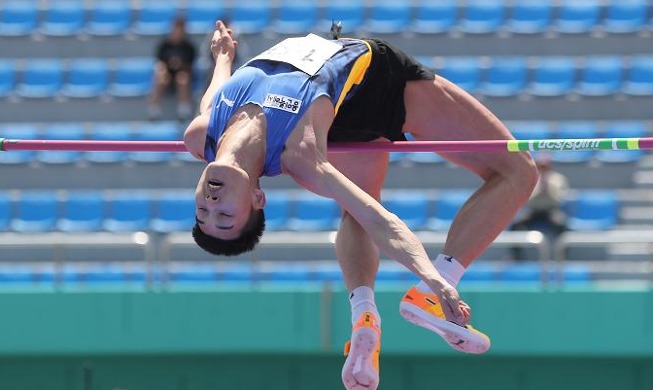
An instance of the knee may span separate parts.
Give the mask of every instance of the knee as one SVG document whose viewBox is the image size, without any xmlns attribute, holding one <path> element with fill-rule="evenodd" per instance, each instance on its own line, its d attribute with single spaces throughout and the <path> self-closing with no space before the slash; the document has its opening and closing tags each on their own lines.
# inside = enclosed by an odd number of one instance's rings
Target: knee
<svg viewBox="0 0 653 390">
<path fill-rule="evenodd" d="M 509 178 L 515 191 L 524 197 L 524 201 L 528 200 L 538 181 L 539 175 L 537 167 L 534 160 L 530 154 L 520 152 L 518 160 L 511 167 L 509 174 Z"/>
<path fill-rule="evenodd" d="M 186 87 L 190 84 L 190 77 L 189 73 L 184 71 L 181 71 L 176 74 L 175 79 L 175 84 L 179 87 L 185 88 Z"/>
<path fill-rule="evenodd" d="M 510 186 L 512 194 L 516 196 L 520 202 L 525 203 L 529 198 L 537 183 L 539 175 L 536 165 L 530 154 L 524 153 L 515 154 L 508 159 L 507 164 L 503 165 L 503 170 L 493 172 L 490 176 L 485 178 L 486 181 L 493 180 L 502 180 Z"/>
<path fill-rule="evenodd" d="M 169 76 L 166 70 L 159 70 L 157 69 L 154 73 L 154 81 L 157 86 L 164 86 L 168 84 L 170 80 Z"/>
</svg>

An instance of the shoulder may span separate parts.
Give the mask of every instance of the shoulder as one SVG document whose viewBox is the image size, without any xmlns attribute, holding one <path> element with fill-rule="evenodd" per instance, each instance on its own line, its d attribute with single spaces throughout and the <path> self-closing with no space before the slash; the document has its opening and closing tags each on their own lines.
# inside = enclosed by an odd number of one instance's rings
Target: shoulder
<svg viewBox="0 0 653 390">
<path fill-rule="evenodd" d="M 187 150 L 195 157 L 201 160 L 205 160 L 204 155 L 204 151 L 206 136 L 210 118 L 209 115 L 199 115 L 191 121 L 184 133 L 184 143 Z"/>
</svg>

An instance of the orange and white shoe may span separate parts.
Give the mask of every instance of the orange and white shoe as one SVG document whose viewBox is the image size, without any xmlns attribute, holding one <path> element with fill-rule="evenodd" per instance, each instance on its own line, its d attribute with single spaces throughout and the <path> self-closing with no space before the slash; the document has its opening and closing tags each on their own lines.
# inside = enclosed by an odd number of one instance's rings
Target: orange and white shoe
<svg viewBox="0 0 653 390">
<path fill-rule="evenodd" d="M 351 340 L 346 343 L 344 353 L 347 357 L 342 370 L 342 380 L 347 390 L 376 390 L 379 383 L 379 365 L 380 343 L 381 331 L 379 325 L 378 320 L 374 314 L 370 312 L 364 312 L 353 326 Z"/>
<path fill-rule="evenodd" d="M 491 342 L 488 336 L 475 329 L 469 324 L 462 326 L 453 322 L 447 321 L 437 296 L 432 294 L 419 291 L 416 287 L 412 287 L 404 296 L 400 304 L 400 314 L 408 321 L 438 334 L 453 348 L 466 353 L 479 354 L 487 352 L 491 346 Z"/>
</svg>

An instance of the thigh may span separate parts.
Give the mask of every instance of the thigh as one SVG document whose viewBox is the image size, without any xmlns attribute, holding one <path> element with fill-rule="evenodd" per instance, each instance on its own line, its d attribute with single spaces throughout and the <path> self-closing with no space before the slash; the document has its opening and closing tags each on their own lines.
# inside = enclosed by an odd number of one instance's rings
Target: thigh
<svg viewBox="0 0 653 390">
<path fill-rule="evenodd" d="M 465 140 L 504 140 L 514 139 L 509 131 L 501 121 L 488 109 L 472 96 L 459 87 L 441 77 L 437 77 L 434 81 L 414 81 L 408 83 L 405 90 L 406 120 L 404 129 L 412 134 L 416 140 L 446 140 L 450 141 Z M 465 167 L 483 178 L 487 178 L 493 174 L 513 171 L 516 167 L 533 165 L 529 153 L 487 152 L 476 153 L 462 152 L 460 153 L 439 153 L 445 158 L 455 164 Z"/>
<path fill-rule="evenodd" d="M 329 162 L 359 187 L 379 201 L 381 191 L 388 167 L 388 154 L 383 152 L 367 152 L 363 153 L 328 153 Z"/>
</svg>

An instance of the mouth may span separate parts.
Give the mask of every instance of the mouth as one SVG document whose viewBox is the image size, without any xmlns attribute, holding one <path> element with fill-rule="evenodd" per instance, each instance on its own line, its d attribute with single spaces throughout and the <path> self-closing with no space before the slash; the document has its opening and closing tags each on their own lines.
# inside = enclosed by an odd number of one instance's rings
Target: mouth
<svg viewBox="0 0 653 390">
<path fill-rule="evenodd" d="M 208 182 L 207 180 L 207 185 L 208 189 L 215 190 L 220 189 L 223 185 L 223 183 L 218 181 L 210 180 Z"/>
</svg>

